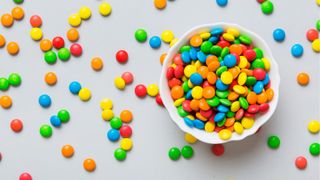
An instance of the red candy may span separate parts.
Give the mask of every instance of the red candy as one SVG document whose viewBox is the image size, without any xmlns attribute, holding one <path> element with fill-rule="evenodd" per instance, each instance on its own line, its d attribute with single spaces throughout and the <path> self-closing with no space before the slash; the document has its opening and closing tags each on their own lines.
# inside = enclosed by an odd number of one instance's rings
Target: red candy
<svg viewBox="0 0 320 180">
<path fill-rule="evenodd" d="M 265 103 L 266 104 L 261 104 L 259 107 L 259 111 L 263 113 L 267 112 L 269 109 L 269 104 Z"/>
<path fill-rule="evenodd" d="M 119 63 L 126 63 L 128 59 L 128 53 L 124 50 L 119 50 L 116 54 L 116 58 Z"/>
<path fill-rule="evenodd" d="M 222 40 L 220 41 L 216 44 L 222 48 L 230 46 L 230 43 L 228 41 Z"/>
<path fill-rule="evenodd" d="M 256 58 L 256 54 L 254 50 L 250 49 L 246 49 L 248 50 L 245 50 L 243 54 L 244 54 L 244 55 L 247 59 L 247 60 L 251 62 L 252 61 Z"/>
<path fill-rule="evenodd" d="M 80 44 L 76 43 L 72 44 L 70 47 L 70 51 L 72 55 L 77 57 L 80 56 L 81 56 L 82 52 L 82 48 Z"/>
<path fill-rule="evenodd" d="M 247 110 L 248 113 L 254 114 L 259 112 L 260 108 L 260 106 L 256 104 L 252 104 L 251 106 L 250 104 Z"/>
<path fill-rule="evenodd" d="M 122 127 L 121 125 L 120 131 L 119 129 L 121 137 L 126 138 L 127 138 L 131 137 L 132 133 L 132 130 L 130 126 L 128 125 L 123 125 Z"/>
<path fill-rule="evenodd" d="M 136 96 L 141 97 L 141 98 L 146 96 L 147 95 L 147 91 L 146 87 L 142 84 L 138 84 L 135 88 L 135 92 Z"/>
<path fill-rule="evenodd" d="M 214 155 L 219 156 L 223 155 L 225 150 L 224 151 L 224 146 L 221 144 L 217 144 L 213 145 L 211 149 Z"/>
<path fill-rule="evenodd" d="M 15 119 L 11 121 L 10 126 L 12 130 L 13 131 L 17 133 L 19 132 L 23 129 L 23 125 L 22 121 L 18 119 Z"/>
<path fill-rule="evenodd" d="M 319 35 L 319 32 L 315 29 L 309 29 L 306 34 L 307 39 L 312 42 L 316 39 L 318 39 Z"/>
<path fill-rule="evenodd" d="M 132 83 L 134 79 L 134 77 L 132 73 L 128 72 L 124 72 L 121 77 L 123 78 L 121 79 L 124 79 L 126 85 L 127 83 L 127 85 Z"/>
<path fill-rule="evenodd" d="M 34 15 L 30 17 L 30 23 L 32 27 L 40 27 L 42 25 L 42 21 L 41 17 L 37 15 Z"/>
<path fill-rule="evenodd" d="M 173 78 L 174 76 L 174 68 L 173 67 L 169 67 L 167 70 L 166 75 L 167 79 L 169 80 Z"/>
<path fill-rule="evenodd" d="M 174 70 L 174 74 L 177 79 L 178 77 L 178 79 L 183 77 L 184 73 L 184 67 L 181 65 L 180 65 L 176 66 L 176 68 Z"/>
<path fill-rule="evenodd" d="M 173 62 L 177 65 L 183 65 L 184 64 L 181 58 L 181 54 L 176 54 L 173 59 Z"/>
<path fill-rule="evenodd" d="M 32 180 L 32 177 L 29 173 L 25 172 L 21 174 L 19 178 L 19 180 Z"/>
<path fill-rule="evenodd" d="M 158 94 L 155 99 L 157 104 L 161 106 L 164 106 L 162 99 L 160 95 L 161 94 Z"/>
<path fill-rule="evenodd" d="M 190 106 L 190 100 L 185 100 L 182 104 L 182 108 L 186 111 L 188 112 L 192 112 L 192 110 Z"/>
<path fill-rule="evenodd" d="M 257 68 L 253 70 L 253 76 L 258 80 L 264 80 L 266 75 L 266 72 L 261 68 Z"/>
<path fill-rule="evenodd" d="M 236 113 L 235 115 L 235 119 L 238 120 L 240 120 L 244 115 L 244 110 L 243 109 L 239 109 Z"/>
<path fill-rule="evenodd" d="M 266 0 L 257 0 L 257 2 L 261 4 L 262 3 Z"/>
<path fill-rule="evenodd" d="M 173 79 L 169 80 L 168 84 L 170 88 L 171 88 L 178 85 L 179 87 L 182 83 L 181 80 L 180 80 L 176 78 L 171 78 Z"/>
<path fill-rule="evenodd" d="M 63 48 L 65 44 L 64 39 L 62 37 L 59 36 L 55 37 L 52 41 L 52 45 L 57 49 Z"/>
<path fill-rule="evenodd" d="M 295 163 L 295 164 L 298 169 L 305 169 L 307 165 L 307 159 L 305 157 L 301 156 L 300 156 L 296 158 Z"/>
</svg>

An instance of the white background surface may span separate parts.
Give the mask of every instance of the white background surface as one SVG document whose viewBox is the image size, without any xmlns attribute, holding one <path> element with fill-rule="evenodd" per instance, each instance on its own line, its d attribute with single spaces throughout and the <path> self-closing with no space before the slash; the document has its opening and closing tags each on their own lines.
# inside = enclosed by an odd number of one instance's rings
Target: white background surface
<svg viewBox="0 0 320 180">
<path fill-rule="evenodd" d="M 218 7 L 214 0 L 179 0 L 168 2 L 167 9 L 160 11 L 154 8 L 152 0 L 108 0 L 114 9 L 110 17 L 102 17 L 98 12 L 98 6 L 103 1 L 85 0 L 26 0 L 22 5 L 26 13 L 25 19 L 14 24 L 10 29 L 0 28 L 0 33 L 5 35 L 7 41 L 17 41 L 22 49 L 17 57 L 10 57 L 4 48 L 0 50 L 0 76 L 6 76 L 13 71 L 22 74 L 23 82 L 21 86 L 0 94 L 9 94 L 13 99 L 14 106 L 9 110 L 0 109 L 0 152 L 4 155 L 0 165 L 0 180 L 16 180 L 22 172 L 27 171 L 36 179 L 142 179 L 289 179 L 319 179 L 319 157 L 312 157 L 307 150 L 312 142 L 319 141 L 319 135 L 311 135 L 306 128 L 311 119 L 319 119 L 319 98 L 320 84 L 319 55 L 311 51 L 311 44 L 305 39 L 305 32 L 314 25 L 319 16 L 319 9 L 314 0 L 291 0 L 274 1 L 275 11 L 270 17 L 262 13 L 259 5 L 255 0 L 245 1 L 230 0 L 228 6 L 224 8 Z M 149 84 L 158 82 L 161 68 L 158 57 L 169 48 L 165 44 L 158 50 L 151 49 L 147 43 L 139 44 L 134 40 L 134 31 L 138 28 L 146 29 L 149 36 L 158 35 L 165 29 L 173 30 L 177 37 L 192 27 L 200 24 L 221 21 L 237 23 L 255 32 L 267 41 L 280 67 L 281 82 L 279 106 L 272 118 L 259 133 L 240 142 L 233 142 L 225 145 L 225 154 L 221 157 L 214 156 L 210 150 L 211 145 L 200 143 L 194 144 L 195 156 L 189 160 L 181 159 L 175 163 L 167 157 L 167 150 L 173 146 L 181 147 L 185 144 L 184 135 L 170 119 L 165 109 L 156 105 L 155 100 L 149 97 L 140 101 L 134 94 L 134 86 L 139 83 Z M 78 11 L 83 4 L 89 7 L 93 10 L 92 19 L 84 22 L 79 29 L 81 38 L 79 42 L 83 45 L 84 53 L 80 58 L 72 58 L 66 63 L 59 61 L 52 67 L 43 62 L 43 54 L 29 36 L 29 18 L 33 13 L 42 16 L 44 37 L 52 39 L 55 35 L 64 35 L 69 27 L 67 19 L 70 14 Z M 120 143 L 111 143 L 105 137 L 110 125 L 100 118 L 99 101 L 106 96 L 114 100 L 114 110 L 117 115 L 124 109 L 130 109 L 134 114 L 134 121 L 132 122 L 134 147 L 124 162 L 119 162 L 113 158 L 113 152 Z M 67 108 L 71 113 L 71 120 L 60 129 L 55 129 L 51 139 L 43 139 L 39 134 L 38 129 L 42 123 L 49 123 L 49 117 L 62 108 Z M 84 103 L 68 91 L 68 83 L 77 79 L 82 85 L 91 89 L 93 96 L 89 102 Z M 114 77 L 120 75 L 125 71 L 132 71 L 135 76 L 134 84 L 126 87 L 123 92 L 116 89 L 113 84 Z M 278 134 L 282 141 L 279 150 L 271 150 L 267 147 L 266 140 L 270 134 Z M 309 72 L 312 82 L 306 87 L 300 87 L 296 82 L 296 74 L 301 71 Z M 126 65 L 119 65 L 114 58 L 117 49 L 126 49 L 131 57 Z M 42 79 L 47 71 L 55 71 L 58 76 L 58 85 L 49 88 Z M 105 62 L 103 72 L 94 72 L 90 66 L 90 59 L 95 56 L 101 56 Z M 43 109 L 37 104 L 38 96 L 43 93 L 48 93 L 54 101 L 49 109 Z M 12 118 L 22 118 L 25 127 L 21 133 L 15 134 L 10 129 L 9 124 Z M 88 157 L 94 158 L 98 166 L 94 173 L 87 173 L 82 167 L 82 161 Z M 272 30 L 279 27 L 284 28 L 287 36 L 283 43 L 276 43 L 272 38 Z M 70 159 L 63 158 L 59 152 L 63 144 L 71 144 L 75 149 L 75 156 Z M 290 56 L 290 46 L 298 42 L 304 46 L 304 55 L 298 59 Z M 304 155 L 308 160 L 308 168 L 302 171 L 295 169 L 294 160 L 298 155 Z M 0 1 L 0 13 L 10 12 L 15 5 L 12 1 Z"/>
</svg>

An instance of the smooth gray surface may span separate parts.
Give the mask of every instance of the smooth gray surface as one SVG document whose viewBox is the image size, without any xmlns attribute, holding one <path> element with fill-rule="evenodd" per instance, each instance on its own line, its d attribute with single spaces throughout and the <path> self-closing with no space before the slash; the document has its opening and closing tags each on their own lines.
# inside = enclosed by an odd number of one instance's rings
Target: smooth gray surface
<svg viewBox="0 0 320 180">
<path fill-rule="evenodd" d="M 319 54 L 314 53 L 305 37 L 306 30 L 314 26 L 319 16 L 319 8 L 314 1 L 291 0 L 274 1 L 275 11 L 270 17 L 262 13 L 256 0 L 246 1 L 230 0 L 228 6 L 224 8 L 218 7 L 214 0 L 178 0 L 168 2 L 167 8 L 162 11 L 155 9 L 152 0 L 107 0 L 114 7 L 111 16 L 104 18 L 98 12 L 98 7 L 101 1 L 87 0 L 25 0 L 23 7 L 27 14 L 23 21 L 15 23 L 11 29 L 0 28 L 0 33 L 5 35 L 8 41 L 15 40 L 20 44 L 21 50 L 18 56 L 14 57 L 9 56 L 4 48 L 0 50 L 0 76 L 6 76 L 12 72 L 19 72 L 23 78 L 23 85 L 0 94 L 8 94 L 13 97 L 14 105 L 10 110 L 0 109 L 0 151 L 3 155 L 3 159 L 0 163 L 0 180 L 17 180 L 21 172 L 29 171 L 35 180 L 74 179 L 211 179 L 234 179 L 238 180 L 257 179 L 319 179 L 319 157 L 311 157 L 308 151 L 309 144 L 319 140 L 319 135 L 311 135 L 306 128 L 311 119 L 319 119 L 319 99 L 320 85 Z M 184 135 L 170 119 L 165 109 L 158 107 L 153 99 L 149 97 L 141 101 L 134 94 L 134 86 L 139 83 L 149 84 L 158 82 L 160 71 L 159 56 L 169 48 L 165 44 L 158 50 L 152 50 L 147 43 L 139 44 L 134 39 L 134 31 L 138 28 L 145 28 L 150 36 L 159 34 L 166 29 L 173 30 L 178 37 L 190 28 L 199 24 L 217 22 L 219 21 L 237 23 L 263 36 L 271 48 L 281 70 L 281 93 L 278 108 L 272 119 L 263 127 L 259 133 L 240 142 L 233 142 L 225 145 L 226 151 L 223 157 L 215 157 L 210 151 L 210 145 L 200 143 L 194 144 L 195 156 L 189 160 L 181 159 L 176 162 L 170 161 L 166 153 L 171 146 L 181 147 L 185 144 Z M 81 34 L 80 42 L 85 49 L 82 58 L 73 58 L 64 64 L 60 61 L 52 67 L 44 63 L 37 43 L 33 42 L 29 36 L 29 17 L 33 14 L 42 15 L 44 36 L 51 39 L 56 35 L 64 35 L 69 26 L 67 20 L 69 15 L 77 11 L 83 5 L 89 6 L 93 12 L 92 19 L 84 22 L 79 29 Z M 99 101 L 107 96 L 114 101 L 114 113 L 119 114 L 122 109 L 130 109 L 134 114 L 134 121 L 132 122 L 134 147 L 129 153 L 125 162 L 119 162 L 114 159 L 113 152 L 120 144 L 108 142 L 105 135 L 110 126 L 100 118 Z M 60 129 L 55 129 L 51 139 L 43 139 L 37 131 L 42 123 L 49 123 L 49 117 L 57 112 L 61 108 L 69 108 L 72 119 Z M 93 96 L 91 100 L 85 103 L 69 93 L 67 84 L 77 79 L 82 85 L 91 89 Z M 132 71 L 135 76 L 134 84 L 126 87 L 123 92 L 116 89 L 113 84 L 113 78 L 125 71 Z M 278 134 L 283 142 L 278 150 L 270 150 L 265 143 L 270 134 Z M 126 65 L 120 65 L 115 61 L 114 54 L 119 49 L 126 49 L 131 57 Z M 95 56 L 101 56 L 104 60 L 104 70 L 96 74 L 90 67 L 90 59 Z M 306 87 L 300 87 L 296 82 L 296 74 L 301 71 L 309 72 L 312 82 Z M 9 123 L 12 118 L 22 118 L 25 127 L 21 133 L 15 134 L 10 130 Z M 82 160 L 90 156 L 96 160 L 97 168 L 94 173 L 87 173 L 82 167 Z M 57 86 L 49 87 L 43 81 L 44 74 L 49 71 L 55 71 L 59 78 Z M 47 93 L 52 97 L 53 103 L 49 109 L 42 109 L 37 102 L 38 96 L 43 93 Z M 272 38 L 272 30 L 278 27 L 284 28 L 287 36 L 284 43 L 276 43 Z M 290 55 L 291 44 L 298 42 L 303 45 L 305 51 L 302 58 L 296 59 Z M 63 158 L 60 153 L 60 148 L 67 143 L 72 144 L 76 151 L 74 157 L 70 159 Z M 308 168 L 302 171 L 295 169 L 294 160 L 298 155 L 305 155 L 308 160 Z M 16 5 L 11 1 L 0 1 L 0 13 L 8 12 Z"/>
</svg>

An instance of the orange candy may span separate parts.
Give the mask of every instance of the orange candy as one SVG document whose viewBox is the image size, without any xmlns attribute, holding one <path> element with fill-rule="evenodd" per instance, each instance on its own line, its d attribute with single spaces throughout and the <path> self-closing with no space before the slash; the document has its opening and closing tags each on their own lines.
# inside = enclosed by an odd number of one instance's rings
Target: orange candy
<svg viewBox="0 0 320 180">
<path fill-rule="evenodd" d="M 235 101 L 239 96 L 240 95 L 236 93 L 232 91 L 233 92 L 230 92 L 228 96 L 228 100 L 233 101 Z"/>
<path fill-rule="evenodd" d="M 167 1 L 168 0 L 154 0 L 154 4 L 157 9 L 164 9 L 166 7 Z"/>
<path fill-rule="evenodd" d="M 227 118 L 225 124 L 223 124 L 227 127 L 228 127 L 232 126 L 235 122 L 235 118 L 231 117 L 233 118 Z"/>
<path fill-rule="evenodd" d="M 174 100 L 178 99 L 182 97 L 183 97 L 184 93 L 183 88 L 180 86 L 174 86 L 171 90 L 171 95 Z"/>
<path fill-rule="evenodd" d="M 240 56 L 242 53 L 242 47 L 240 45 L 236 44 L 232 44 L 229 48 L 230 53 L 232 53 L 236 54 Z"/>
<path fill-rule="evenodd" d="M 206 62 L 207 67 L 211 62 L 215 61 L 218 62 L 218 58 L 217 57 L 213 55 L 209 55 L 208 57 L 207 55 Z"/>
<path fill-rule="evenodd" d="M 209 71 L 207 66 L 201 66 L 199 67 L 197 72 L 201 75 L 203 79 L 206 79 Z"/>
<path fill-rule="evenodd" d="M 240 73 L 240 69 L 239 68 L 235 68 L 234 66 L 234 68 L 230 68 L 228 71 L 232 73 L 234 79 L 236 79 Z"/>
<path fill-rule="evenodd" d="M 310 79 L 308 74 L 303 72 L 302 72 L 298 74 L 297 77 L 297 81 L 301 86 L 305 86 L 308 85 Z"/>
<path fill-rule="evenodd" d="M 45 76 L 45 81 L 48 85 L 52 86 L 56 84 L 57 80 L 57 77 L 55 73 L 53 72 L 48 72 Z"/>
<path fill-rule="evenodd" d="M 45 52 L 51 50 L 52 48 L 52 42 L 48 39 L 44 39 L 40 41 L 40 49 Z"/>
<path fill-rule="evenodd" d="M 248 76 L 253 76 L 253 71 L 248 69 L 241 69 L 240 73 L 241 72 L 245 72 L 247 75 Z"/>
<path fill-rule="evenodd" d="M 258 98 L 256 93 L 254 92 L 249 92 L 247 96 L 247 100 L 250 105 L 255 104 L 256 104 Z"/>
<path fill-rule="evenodd" d="M 16 55 L 19 51 L 19 47 L 17 43 L 15 42 L 9 42 L 7 46 L 7 49 L 8 53 L 12 55 Z"/>
<path fill-rule="evenodd" d="M 193 36 L 190 40 L 190 45 L 194 47 L 198 47 L 202 44 L 203 40 L 202 39 L 199 35 L 197 35 Z"/>
<path fill-rule="evenodd" d="M 199 100 L 199 108 L 202 110 L 206 111 L 210 109 L 211 108 L 208 104 L 204 98 L 203 98 Z"/>
<path fill-rule="evenodd" d="M 0 34 L 0 47 L 4 47 L 4 46 L 6 42 L 5 37 L 4 36 Z"/>
<path fill-rule="evenodd" d="M 16 7 L 12 9 L 11 14 L 13 18 L 13 19 L 18 20 L 22 20 L 24 16 L 24 10 L 20 7 Z"/>
<path fill-rule="evenodd" d="M 274 93 L 273 89 L 270 88 L 266 90 L 266 94 L 267 94 L 268 101 L 271 101 L 273 99 Z"/>
<path fill-rule="evenodd" d="M 210 99 L 214 97 L 215 95 L 215 90 L 212 86 L 208 86 L 204 88 L 203 91 L 203 97 L 207 99 Z"/>
<path fill-rule="evenodd" d="M 62 155 L 66 158 L 68 158 L 72 157 L 74 153 L 74 149 L 71 145 L 67 144 L 68 145 L 64 145 L 61 150 Z"/>
<path fill-rule="evenodd" d="M 5 96 L 1 96 L 0 99 L 0 105 L 5 109 L 9 109 L 12 105 L 12 100 L 10 96 L 9 96 L 3 95 Z"/>
<path fill-rule="evenodd" d="M 208 70 L 211 72 L 215 72 L 220 66 L 220 62 L 218 61 L 215 61 L 211 62 L 208 66 Z"/>
<path fill-rule="evenodd" d="M 103 67 L 103 62 L 101 58 L 100 57 L 96 57 L 91 60 L 91 65 L 92 69 L 96 71 L 100 71 Z"/>
<path fill-rule="evenodd" d="M 209 72 L 207 76 L 207 78 L 208 82 L 212 85 L 215 84 L 215 83 L 217 79 L 217 77 L 215 73 L 213 72 Z"/>
<path fill-rule="evenodd" d="M 83 161 L 83 166 L 86 171 L 91 172 L 95 170 L 96 166 L 96 164 L 94 160 L 90 158 L 88 158 Z"/>
<path fill-rule="evenodd" d="M 197 112 L 196 115 L 197 119 L 204 121 L 207 121 L 207 118 L 204 117 L 200 114 L 202 113 Z"/>
<path fill-rule="evenodd" d="M 194 99 L 190 101 L 190 108 L 194 111 L 199 111 L 199 100 Z"/>
<path fill-rule="evenodd" d="M 79 38 L 79 33 L 77 29 L 75 28 L 70 28 L 67 32 L 67 37 L 69 41 L 74 42 L 78 40 Z"/>
<path fill-rule="evenodd" d="M 160 64 L 162 65 L 167 55 L 167 53 L 163 53 L 160 57 Z"/>
<path fill-rule="evenodd" d="M 1 18 L 1 22 L 3 26 L 7 27 L 11 27 L 13 24 L 13 20 L 14 20 L 12 16 L 13 15 L 11 15 L 7 13 L 5 14 L 3 14 Z"/>
<path fill-rule="evenodd" d="M 132 112 L 128 110 L 123 110 L 120 114 L 120 118 L 123 122 L 128 123 L 130 123 L 132 121 L 133 117 Z"/>
<path fill-rule="evenodd" d="M 265 91 L 264 90 L 261 94 L 257 95 L 257 100 L 258 104 L 263 104 L 267 102 L 268 101 L 268 97 Z"/>
</svg>

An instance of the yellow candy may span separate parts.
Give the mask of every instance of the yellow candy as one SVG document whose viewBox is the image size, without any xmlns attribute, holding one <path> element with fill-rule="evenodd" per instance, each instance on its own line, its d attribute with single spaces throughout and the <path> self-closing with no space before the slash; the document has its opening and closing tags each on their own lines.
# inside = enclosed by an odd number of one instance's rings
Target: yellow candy
<svg viewBox="0 0 320 180">
<path fill-rule="evenodd" d="M 245 72 L 241 72 L 238 77 L 238 80 L 237 81 L 239 85 L 244 85 L 246 82 L 247 78 L 247 74 Z"/>
<path fill-rule="evenodd" d="M 215 124 L 209 121 L 207 123 L 206 121 L 205 127 L 205 131 L 208 132 L 213 132 L 215 128 Z"/>
<path fill-rule="evenodd" d="M 219 131 L 218 135 L 220 139 L 225 140 L 229 140 L 232 136 L 232 135 L 231 131 L 227 129 L 222 129 L 224 130 Z"/>
<path fill-rule="evenodd" d="M 174 33 L 170 30 L 166 30 L 164 31 L 163 31 L 161 35 L 161 39 L 166 43 L 170 43 L 174 38 Z"/>
<path fill-rule="evenodd" d="M 100 101 L 100 106 L 102 110 L 111 109 L 113 108 L 113 104 L 112 100 L 108 98 L 104 98 L 104 99 Z"/>
<path fill-rule="evenodd" d="M 176 64 L 172 64 L 171 67 L 176 68 L 178 66 Z"/>
<path fill-rule="evenodd" d="M 73 14 L 69 16 L 68 21 L 70 25 L 74 27 L 78 27 L 81 23 L 82 22 L 81 18 L 79 14 Z"/>
<path fill-rule="evenodd" d="M 230 110 L 233 112 L 237 112 L 240 108 L 240 102 L 238 101 L 234 101 L 231 105 Z"/>
<path fill-rule="evenodd" d="M 174 38 L 170 43 L 169 47 L 170 46 L 171 47 L 175 45 L 178 41 L 179 39 L 178 38 Z"/>
<path fill-rule="evenodd" d="M 200 34 L 200 37 L 204 40 L 206 40 L 210 38 L 211 34 L 209 33 L 204 33 Z"/>
<path fill-rule="evenodd" d="M 100 14 L 104 16 L 107 16 L 111 13 L 112 9 L 111 5 L 109 3 L 105 2 L 104 2 L 100 4 L 99 9 Z"/>
<path fill-rule="evenodd" d="M 157 85 L 155 84 L 151 84 L 147 87 L 147 91 L 148 95 L 153 97 L 157 95 L 159 91 L 159 89 Z"/>
<path fill-rule="evenodd" d="M 184 75 L 188 78 L 194 73 L 198 70 L 197 69 L 196 66 L 192 65 L 187 65 L 184 70 Z"/>
<path fill-rule="evenodd" d="M 107 121 L 111 120 L 114 116 L 114 112 L 110 109 L 105 109 L 104 111 L 103 109 L 101 116 L 103 117 L 101 118 Z"/>
<path fill-rule="evenodd" d="M 188 133 L 186 133 L 185 136 L 185 141 L 189 143 L 189 144 L 193 144 L 198 141 L 197 140 L 195 137 Z"/>
<path fill-rule="evenodd" d="M 234 130 L 237 134 L 241 135 L 243 132 L 243 126 L 240 124 L 242 123 L 236 122 L 234 124 Z"/>
<path fill-rule="evenodd" d="M 233 89 L 237 94 L 241 95 L 246 93 L 246 90 L 243 86 L 239 85 L 235 85 L 234 87 L 233 85 Z"/>
<path fill-rule="evenodd" d="M 270 61 L 266 58 L 262 58 L 263 64 L 264 62 L 265 70 L 268 71 L 269 71 L 271 66 L 270 63 Z"/>
<path fill-rule="evenodd" d="M 193 88 L 194 85 L 192 84 L 190 80 L 188 80 L 188 86 L 189 88 Z"/>
<path fill-rule="evenodd" d="M 186 76 L 183 76 L 182 79 L 183 82 L 188 80 Z"/>
<path fill-rule="evenodd" d="M 123 150 L 128 151 L 132 149 L 133 143 L 131 139 L 129 138 L 123 138 L 120 142 L 120 146 Z"/>
<path fill-rule="evenodd" d="M 238 67 L 242 69 L 247 67 L 248 63 L 248 61 L 246 57 L 244 56 L 240 56 L 240 59 Z"/>
<path fill-rule="evenodd" d="M 224 33 L 223 36 L 223 38 L 227 41 L 231 42 L 235 40 L 235 38 L 232 34 L 228 33 Z"/>
<path fill-rule="evenodd" d="M 79 11 L 79 16 L 80 14 L 81 19 L 86 20 L 90 18 L 91 16 L 91 12 L 90 8 L 89 8 L 85 6 L 84 6 L 82 7 L 81 7 Z"/>
<path fill-rule="evenodd" d="M 221 81 L 225 84 L 231 84 L 233 80 L 233 76 L 231 72 L 227 71 L 226 71 L 222 73 L 221 76 Z"/>
<path fill-rule="evenodd" d="M 312 43 L 312 49 L 316 52 L 320 52 L 320 39 L 315 39 Z"/>
<path fill-rule="evenodd" d="M 89 89 L 87 88 L 82 88 L 79 92 L 78 97 L 79 95 L 79 97 L 82 101 L 86 101 L 90 100 L 91 96 L 91 93 Z"/>
<path fill-rule="evenodd" d="M 242 126 L 246 129 L 250 129 L 254 124 L 254 119 L 252 118 L 244 117 L 241 122 Z"/>
<path fill-rule="evenodd" d="M 123 90 L 125 87 L 125 83 L 124 79 L 120 77 L 116 77 L 114 80 L 114 84 L 118 89 Z"/>
<path fill-rule="evenodd" d="M 191 94 L 194 99 L 201 99 L 202 97 L 203 91 L 202 87 L 198 86 L 195 86 L 192 90 Z"/>
<path fill-rule="evenodd" d="M 37 41 L 42 39 L 43 34 L 41 29 L 39 28 L 32 28 L 30 32 L 30 35 L 33 40 Z"/>
<path fill-rule="evenodd" d="M 185 116 L 191 120 L 194 120 L 196 118 L 192 115 L 187 115 L 189 116 Z"/>
<path fill-rule="evenodd" d="M 174 106 L 178 107 L 178 106 L 182 105 L 183 101 L 185 101 L 185 98 L 180 98 L 174 101 Z"/>
<path fill-rule="evenodd" d="M 320 6 L 320 0 L 316 0 L 317 5 Z"/>
<path fill-rule="evenodd" d="M 197 69 L 201 66 L 202 66 L 202 64 L 199 60 L 195 62 L 194 65 L 195 65 Z"/>
<path fill-rule="evenodd" d="M 308 126 L 308 130 L 312 133 L 314 133 L 314 134 L 319 132 L 320 130 L 320 122 L 315 120 L 313 120 L 309 122 Z"/>
<path fill-rule="evenodd" d="M 235 28 L 228 28 L 226 32 L 233 35 L 234 37 L 238 37 L 240 34 L 240 32 Z"/>
</svg>

